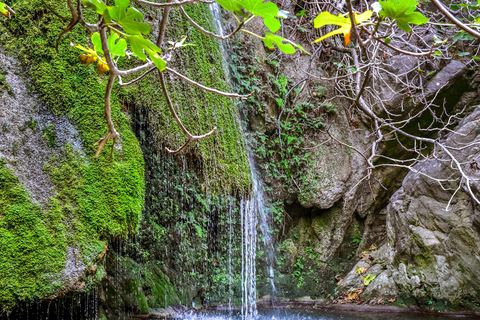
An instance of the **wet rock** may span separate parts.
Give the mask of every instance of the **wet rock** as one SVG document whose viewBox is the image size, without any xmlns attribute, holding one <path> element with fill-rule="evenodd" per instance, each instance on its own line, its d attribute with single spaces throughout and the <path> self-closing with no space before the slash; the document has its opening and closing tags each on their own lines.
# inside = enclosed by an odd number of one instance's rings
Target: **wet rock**
<svg viewBox="0 0 480 320">
<path fill-rule="evenodd" d="M 365 300 L 369 300 L 375 298 L 394 298 L 398 296 L 398 289 L 396 284 L 390 275 L 389 276 L 387 271 L 384 271 L 373 280 L 366 288 L 361 296 L 361 298 Z"/>
</svg>

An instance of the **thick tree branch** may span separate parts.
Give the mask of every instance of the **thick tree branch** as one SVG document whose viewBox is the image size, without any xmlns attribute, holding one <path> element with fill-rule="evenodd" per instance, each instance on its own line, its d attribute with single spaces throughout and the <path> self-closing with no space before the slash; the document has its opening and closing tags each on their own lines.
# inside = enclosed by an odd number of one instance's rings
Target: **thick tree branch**
<svg viewBox="0 0 480 320">
<path fill-rule="evenodd" d="M 115 141 L 120 138 L 119 134 L 116 130 L 113 123 L 111 116 L 111 94 L 115 79 L 115 74 L 111 73 L 108 81 L 105 96 L 105 107 L 104 112 L 107 124 L 108 130 L 106 136 L 95 143 L 94 145 L 98 146 L 97 153 L 96 151 L 95 157 L 98 158 L 106 144 L 110 139 L 113 139 L 112 149 L 111 154 L 111 158 L 113 154 L 113 150 L 115 143 Z"/>
</svg>

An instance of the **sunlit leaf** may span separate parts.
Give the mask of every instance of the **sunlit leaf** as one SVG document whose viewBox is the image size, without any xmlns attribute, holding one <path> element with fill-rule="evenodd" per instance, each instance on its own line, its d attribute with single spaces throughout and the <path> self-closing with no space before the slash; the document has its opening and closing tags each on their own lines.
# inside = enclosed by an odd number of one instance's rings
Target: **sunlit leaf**
<svg viewBox="0 0 480 320">
<path fill-rule="evenodd" d="M 217 0 L 217 3 L 225 9 L 225 10 L 232 11 L 242 16 L 245 16 L 245 13 L 242 12 L 242 2 L 244 1 L 238 0 Z"/>
<path fill-rule="evenodd" d="M 140 35 L 133 35 L 126 38 L 133 52 L 140 60 L 145 61 L 146 59 L 146 54 L 148 54 L 150 58 L 154 63 L 160 71 L 165 70 L 166 62 L 160 57 L 161 49 L 147 39 Z"/>
<path fill-rule="evenodd" d="M 71 43 L 70 45 L 73 46 L 73 47 L 88 53 L 90 54 L 94 54 L 97 55 L 97 53 L 94 49 L 88 48 L 86 48 L 81 45 Z"/>
<path fill-rule="evenodd" d="M 327 25 L 337 25 L 341 27 L 315 40 L 314 43 L 319 42 L 327 38 L 337 34 L 343 34 L 344 36 L 345 45 L 348 45 L 350 43 L 351 31 L 352 27 L 351 20 L 349 15 L 345 16 L 340 15 L 336 16 L 327 11 L 321 13 L 315 18 L 314 23 L 314 28 L 320 28 Z M 355 23 L 358 24 L 370 19 L 373 13 L 371 10 L 370 10 L 360 14 L 354 13 Z"/>
<path fill-rule="evenodd" d="M 291 54 L 295 52 L 295 48 L 297 48 L 307 53 L 308 53 L 303 47 L 293 42 L 282 37 L 269 32 L 265 32 L 265 37 L 263 41 L 266 46 L 271 49 L 274 49 L 274 45 L 272 44 L 276 44 L 281 51 L 288 54 Z"/>
<path fill-rule="evenodd" d="M 385 1 L 381 1 L 379 2 L 382 8 L 382 10 L 378 13 L 382 17 L 387 17 L 393 19 L 395 19 L 397 24 L 400 29 L 407 32 L 411 31 L 409 24 L 414 24 L 419 25 L 427 23 L 429 19 L 419 12 L 415 12 L 418 4 L 418 0 L 387 0 Z"/>
<path fill-rule="evenodd" d="M 15 12 L 8 6 L 2 2 L 0 2 L 0 14 L 4 15 L 5 17 L 10 18 L 12 14 L 15 14 Z"/>
<path fill-rule="evenodd" d="M 116 32 L 112 32 L 112 34 L 108 37 L 107 42 L 111 55 L 116 56 L 122 56 L 122 57 L 126 55 L 127 43 L 125 39 L 118 39 L 120 38 L 118 34 Z"/>
<path fill-rule="evenodd" d="M 96 11 L 96 13 L 101 14 L 103 14 L 107 8 L 107 5 L 101 0 L 82 0 L 83 4 L 92 9 Z"/>
<path fill-rule="evenodd" d="M 99 53 L 104 54 L 102 47 L 100 34 L 97 32 L 96 32 L 92 34 L 91 39 L 92 43 L 94 46 L 94 50 Z"/>
<path fill-rule="evenodd" d="M 264 18 L 264 24 L 274 33 L 280 29 L 281 23 L 275 18 L 284 16 L 284 12 L 280 12 L 277 5 L 272 2 L 262 2 L 265 0 L 243 0 L 243 7 L 246 11 L 251 13 L 256 16 Z"/>
<path fill-rule="evenodd" d="M 108 7 L 109 18 L 116 21 L 117 23 L 121 25 L 124 31 L 129 34 L 135 35 L 146 34 L 150 33 L 151 27 L 146 23 L 135 20 L 143 20 L 143 14 L 134 8 L 128 8 L 130 1 L 128 0 L 115 0 L 115 6 Z"/>
</svg>

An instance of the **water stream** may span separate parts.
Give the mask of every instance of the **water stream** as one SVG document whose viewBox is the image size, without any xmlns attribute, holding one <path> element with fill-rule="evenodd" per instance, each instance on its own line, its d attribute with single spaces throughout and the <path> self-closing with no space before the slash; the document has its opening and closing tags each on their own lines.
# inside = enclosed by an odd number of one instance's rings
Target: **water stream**
<svg viewBox="0 0 480 320">
<path fill-rule="evenodd" d="M 264 256 L 266 268 L 266 276 L 270 279 L 271 289 L 270 295 L 272 299 L 275 295 L 274 275 L 273 271 L 274 251 L 272 237 L 270 232 L 272 221 L 266 200 L 264 188 L 261 180 L 256 168 L 253 154 L 249 151 L 250 174 L 252 181 L 252 191 L 249 199 L 241 201 L 242 238 L 242 319 L 253 319 L 257 317 L 256 302 L 256 280 L 257 272 L 256 268 L 257 256 L 257 245 L 261 244 L 262 252 L 262 256 Z M 224 26 L 220 8 L 217 2 L 210 4 L 215 30 L 219 35 L 224 36 L 225 34 Z M 227 41 L 220 41 L 221 54 L 223 61 L 223 67 L 227 80 L 232 81 L 228 67 Z M 261 234 L 257 237 L 257 227 Z M 260 243 L 256 242 L 260 239 Z"/>
</svg>

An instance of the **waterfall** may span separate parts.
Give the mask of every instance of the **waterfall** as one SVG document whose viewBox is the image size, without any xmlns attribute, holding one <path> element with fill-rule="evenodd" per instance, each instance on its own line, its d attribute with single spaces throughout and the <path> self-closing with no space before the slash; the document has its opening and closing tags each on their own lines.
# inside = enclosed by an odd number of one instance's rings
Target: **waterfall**
<svg viewBox="0 0 480 320">
<path fill-rule="evenodd" d="M 266 253 L 267 276 L 270 280 L 271 288 L 271 297 L 275 295 L 274 275 L 273 271 L 274 251 L 270 228 L 272 221 L 268 208 L 266 204 L 263 185 L 255 166 L 253 153 L 247 148 L 249 154 L 248 158 L 250 167 L 250 174 L 252 181 L 252 192 L 249 198 L 241 201 L 241 209 L 242 241 L 241 249 L 242 259 L 242 319 L 254 319 L 257 314 L 256 303 L 257 305 L 256 276 L 257 242 L 257 225 L 259 228 L 264 249 Z M 214 2 L 210 5 L 215 31 L 220 35 L 224 37 L 225 33 L 218 3 Z M 227 59 L 227 41 L 220 41 L 221 54 L 224 69 L 227 81 L 231 79 Z"/>
</svg>

